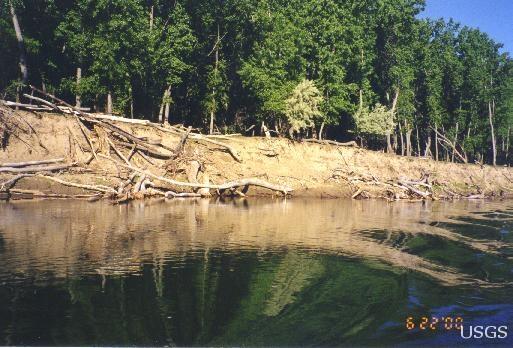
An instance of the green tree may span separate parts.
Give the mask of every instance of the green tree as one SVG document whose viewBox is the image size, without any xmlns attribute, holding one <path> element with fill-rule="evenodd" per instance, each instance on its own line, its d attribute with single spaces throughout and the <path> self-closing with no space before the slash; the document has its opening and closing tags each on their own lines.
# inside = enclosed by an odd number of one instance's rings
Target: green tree
<svg viewBox="0 0 513 348">
<path fill-rule="evenodd" d="M 315 119 L 322 119 L 323 115 L 321 109 L 324 99 L 313 81 L 309 80 L 302 80 L 294 89 L 290 97 L 286 99 L 285 113 L 287 121 L 290 125 L 289 132 L 292 138 L 294 132 L 299 132 L 303 129 L 314 126 Z"/>
</svg>

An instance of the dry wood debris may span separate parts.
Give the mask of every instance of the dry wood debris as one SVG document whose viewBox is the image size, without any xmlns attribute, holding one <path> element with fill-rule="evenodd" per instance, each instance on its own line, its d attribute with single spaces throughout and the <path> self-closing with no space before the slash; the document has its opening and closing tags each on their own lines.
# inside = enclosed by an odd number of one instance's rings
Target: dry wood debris
<svg viewBox="0 0 513 348">
<path fill-rule="evenodd" d="M 2 136 L 15 136 L 20 133 L 36 133 L 13 108 L 21 108 L 31 111 L 43 111 L 64 114 L 74 117 L 89 147 L 82 150 L 90 152 L 90 159 L 83 163 L 68 161 L 64 158 L 46 159 L 9 163 L 0 163 L 0 173 L 8 173 L 14 175 L 0 184 L 0 198 L 8 198 L 13 194 L 41 197 L 66 198 L 73 197 L 95 199 L 99 196 L 109 198 L 118 203 L 150 196 L 163 196 L 167 198 L 208 196 L 212 194 L 227 195 L 240 195 L 251 187 L 259 187 L 285 195 L 292 193 L 292 188 L 286 186 L 273 184 L 256 178 L 244 178 L 213 185 L 208 180 L 188 182 L 176 180 L 166 176 L 157 174 L 148 169 L 136 165 L 133 161 L 134 155 L 139 155 L 156 168 L 155 160 L 166 160 L 166 167 L 180 161 L 187 141 L 201 143 L 227 153 L 237 162 L 243 162 L 235 149 L 221 141 L 231 136 L 207 136 L 193 131 L 191 127 L 164 125 L 142 120 L 127 119 L 110 115 L 100 115 L 87 112 L 81 108 L 77 108 L 50 94 L 31 86 L 34 92 L 41 96 L 27 95 L 24 96 L 40 104 L 28 104 L 0 101 L 0 141 L 5 142 Z M 115 165 L 120 176 L 122 171 L 124 178 L 117 187 L 73 182 L 57 177 L 73 168 L 85 168 L 93 159 L 100 163 L 106 162 Z M 47 194 L 33 190 L 22 190 L 14 188 L 17 182 L 28 177 L 35 177 L 63 185 L 94 192 L 94 195 L 65 195 Z M 159 140 L 140 137 L 118 125 L 124 123 L 153 128 L 161 132 L 173 134 L 181 138 L 174 149 L 165 145 Z M 70 139 L 76 139 L 76 135 L 70 129 Z M 185 189 L 194 190 L 194 192 L 180 191 Z"/>
</svg>

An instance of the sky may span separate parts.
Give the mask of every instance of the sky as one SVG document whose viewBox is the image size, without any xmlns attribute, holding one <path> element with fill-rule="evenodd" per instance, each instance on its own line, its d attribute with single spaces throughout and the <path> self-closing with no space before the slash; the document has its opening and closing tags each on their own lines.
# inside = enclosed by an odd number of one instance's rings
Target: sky
<svg viewBox="0 0 513 348">
<path fill-rule="evenodd" d="M 470 27 L 478 28 L 482 31 L 486 32 L 495 41 L 504 44 L 503 51 L 513 53 L 513 0 L 426 0 L 426 10 L 418 17 L 437 19 L 442 17 L 447 19 L 452 18 L 457 22 Z"/>
</svg>

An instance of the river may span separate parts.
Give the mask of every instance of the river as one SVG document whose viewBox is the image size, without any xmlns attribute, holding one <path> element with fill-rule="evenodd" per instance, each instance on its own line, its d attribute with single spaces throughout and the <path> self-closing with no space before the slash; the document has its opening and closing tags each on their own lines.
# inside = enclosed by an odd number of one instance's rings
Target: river
<svg viewBox="0 0 513 348">
<path fill-rule="evenodd" d="M 433 202 L 421 203 L 339 200 L 267 199 L 146 201 L 114 206 L 107 202 L 59 201 L 24 201 L 0 204 L 0 345 L 144 345 L 157 346 L 224 345 L 277 346 L 402 345 L 513 344 L 513 201 Z M 463 339 L 458 325 L 468 328 L 478 326 L 506 326 L 507 338 L 492 328 L 487 332 L 489 337 Z"/>
</svg>

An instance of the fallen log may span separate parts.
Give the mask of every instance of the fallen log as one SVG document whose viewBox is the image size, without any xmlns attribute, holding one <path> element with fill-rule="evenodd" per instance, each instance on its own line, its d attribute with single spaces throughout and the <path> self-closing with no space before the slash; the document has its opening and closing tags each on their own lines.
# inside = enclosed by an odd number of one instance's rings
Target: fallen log
<svg viewBox="0 0 513 348">
<path fill-rule="evenodd" d="M 439 139 L 440 144 L 442 140 L 444 142 L 451 148 L 448 148 L 448 150 L 453 152 L 463 163 L 468 163 L 468 159 L 461 155 L 459 151 L 457 151 L 456 146 L 457 144 L 451 141 L 437 130 L 437 129 L 433 127 L 429 127 L 437 134 L 440 140 Z"/>
<path fill-rule="evenodd" d="M 29 86 L 32 90 L 37 92 L 50 98 L 57 102 L 66 106 L 75 111 L 79 113 L 82 113 L 82 111 L 78 108 L 70 104 L 59 98 L 58 98 L 51 94 L 41 90 L 36 87 L 32 85 L 29 85 Z M 62 112 L 60 109 L 58 110 Z"/>
<path fill-rule="evenodd" d="M 21 162 L 5 163 L 0 163 L 0 168 L 3 167 L 10 167 L 15 168 L 31 166 L 35 165 L 50 164 L 62 162 L 64 161 L 64 158 L 59 158 L 55 159 L 42 160 L 34 161 Z"/>
<path fill-rule="evenodd" d="M 220 142 L 205 138 L 203 136 L 196 134 L 194 134 L 190 136 L 192 139 L 202 141 L 216 145 L 223 147 L 237 162 L 242 162 L 242 159 L 241 159 L 233 148 L 227 145 Z"/>
<path fill-rule="evenodd" d="M 204 141 L 202 142 L 213 144 L 221 147 L 225 150 L 238 162 L 242 162 L 242 159 L 238 155 L 234 149 L 230 146 L 221 142 L 209 139 L 200 134 L 194 133 L 190 133 L 189 138 L 198 142 Z M 181 135 L 186 132 L 174 127 L 169 128 L 163 127 L 159 125 L 150 123 L 149 125 L 158 129 L 165 132 Z"/>
<path fill-rule="evenodd" d="M 143 141 L 118 127 L 105 121 L 107 120 L 118 121 L 128 123 L 145 125 L 153 127 L 165 132 L 177 133 L 181 135 L 188 131 L 176 127 L 172 127 L 169 129 L 145 120 L 132 120 L 109 115 L 95 115 L 83 112 L 80 109 L 73 106 L 61 99 L 39 89 L 31 85 L 30 87 L 34 90 L 69 108 L 86 121 L 97 123 L 112 131 L 121 135 L 130 141 L 144 148 L 149 154 L 159 158 L 170 159 L 168 158 L 173 158 L 174 154 L 168 155 L 160 152 L 154 149 Z M 241 162 L 242 161 L 233 148 L 226 144 L 210 139 L 205 138 L 203 135 L 195 133 L 190 133 L 189 138 L 197 141 L 201 141 L 220 146 L 228 152 L 236 161 Z M 64 111 L 51 102 L 45 101 L 45 103 L 57 112 L 63 113 Z M 37 98 L 43 100 L 45 99 Z"/>
<path fill-rule="evenodd" d="M 33 174 L 19 174 L 21 175 L 17 175 L 3 183 L 0 184 L 0 192 L 5 191 L 9 191 L 17 182 L 19 180 L 26 177 L 32 177 L 35 175 Z"/>
<path fill-rule="evenodd" d="M 484 199 L 487 197 L 482 193 L 478 194 L 476 194 L 465 196 L 463 196 L 464 199 L 475 200 L 480 199 Z"/>
<path fill-rule="evenodd" d="M 33 86 L 29 86 L 34 90 L 73 110 L 81 119 L 108 129 L 113 132 L 122 136 L 128 140 L 144 149 L 149 154 L 159 158 L 167 159 L 172 158 L 173 154 L 170 155 L 162 153 L 148 144 L 144 141 L 116 126 L 106 121 L 104 115 L 103 119 L 82 111 L 78 108 L 71 105 L 63 100 L 41 90 Z M 54 110 L 58 112 L 62 113 L 65 112 L 56 105 L 41 98 L 29 96 L 29 97 L 38 99 L 54 109 Z M 107 118 L 115 118 L 111 116 Z M 121 118 L 116 118 L 114 119 L 118 120 Z"/>
<path fill-rule="evenodd" d="M 29 198 L 54 198 L 68 199 L 72 198 L 77 199 L 89 199 L 98 196 L 96 195 L 89 195 L 81 194 L 75 195 L 61 194 L 57 194 L 47 193 L 35 190 L 11 189 L 11 193 L 25 196 L 26 195 L 30 196 Z M 10 197 L 12 198 L 25 199 L 27 197 Z"/>
<path fill-rule="evenodd" d="M 53 110 L 59 113 L 64 113 L 64 111 L 60 109 L 54 104 L 44 99 L 37 97 L 32 96 L 28 94 L 23 94 L 25 97 L 30 99 L 38 101 L 48 106 Z"/>
<path fill-rule="evenodd" d="M 201 194 L 197 193 L 191 193 L 185 192 L 181 193 L 177 193 L 173 191 L 166 191 L 164 194 L 165 198 L 195 198 L 202 197 Z"/>
<path fill-rule="evenodd" d="M 49 172 L 61 170 L 68 169 L 77 165 L 78 165 L 78 162 L 73 162 L 75 163 L 50 166 L 42 167 L 19 168 L 13 167 L 0 167 L 0 172 L 17 173 L 30 173 L 45 172 Z"/>
<path fill-rule="evenodd" d="M 234 137 L 242 136 L 242 134 L 240 133 L 232 133 L 230 134 L 208 134 L 204 135 L 204 137 L 209 138 L 215 138 L 224 139 L 228 140 L 229 138 Z"/>
<path fill-rule="evenodd" d="M 57 105 L 57 107 L 66 113 L 72 113 L 74 110 L 72 108 L 65 106 L 61 106 Z M 90 112 L 91 110 L 91 108 L 87 107 L 79 107 L 78 110 L 85 112 Z"/>
<path fill-rule="evenodd" d="M 359 188 L 352 196 L 352 199 L 356 199 L 361 193 L 362 195 L 363 189 Z"/>
<path fill-rule="evenodd" d="M 432 185 L 428 184 L 424 182 L 413 181 L 407 180 L 400 180 L 400 184 L 401 183 L 406 186 L 406 185 L 410 186 L 415 185 L 422 186 L 430 190 L 432 189 Z"/>
<path fill-rule="evenodd" d="M 130 164 L 128 159 L 120 152 L 111 140 L 107 137 L 106 139 L 109 144 L 113 149 L 115 152 L 125 163 Z"/>
<path fill-rule="evenodd" d="M 81 184 L 65 181 L 51 176 L 43 175 L 39 175 L 36 177 L 39 177 L 59 183 L 66 186 L 74 187 L 83 189 L 111 194 L 117 195 L 117 191 L 114 189 L 106 186 L 100 185 L 93 185 Z"/>
<path fill-rule="evenodd" d="M 237 180 L 217 185 L 215 184 L 189 183 L 175 180 L 156 175 L 147 171 L 140 169 L 131 165 L 127 165 L 120 163 L 109 157 L 101 154 L 97 154 L 101 157 L 107 159 L 116 163 L 120 166 L 130 169 L 139 173 L 166 183 L 171 185 L 195 188 L 205 188 L 223 190 L 248 186 L 255 186 L 264 188 L 275 191 L 281 192 L 286 195 L 293 191 L 293 189 L 286 186 L 275 185 L 256 178 L 250 178 Z"/>
<path fill-rule="evenodd" d="M 40 105 L 28 104 L 4 100 L 0 100 L 1 103 L 7 106 L 12 107 L 17 107 L 25 109 L 32 111 L 52 111 L 53 109 L 49 107 Z"/>
<path fill-rule="evenodd" d="M 409 183 L 402 181 L 398 181 L 399 185 L 398 186 L 408 190 L 420 196 L 425 199 L 426 199 L 433 195 L 429 192 L 425 192 L 415 188 L 413 185 L 407 184 Z"/>
<path fill-rule="evenodd" d="M 145 125 L 147 125 L 152 122 L 147 120 L 135 119 L 131 119 L 123 117 L 111 115 L 103 114 L 90 114 L 89 116 L 102 120 L 108 120 L 112 121 L 125 123 L 130 124 Z"/>
<path fill-rule="evenodd" d="M 167 159 L 172 158 L 174 154 L 165 154 L 159 151 L 152 146 L 149 145 L 144 141 L 129 133 L 118 127 L 107 122 L 103 122 L 92 119 L 94 118 L 87 119 L 85 120 L 91 121 L 98 124 L 98 125 L 108 129 L 115 133 L 119 134 L 128 140 L 142 148 L 149 154 L 155 157 L 160 158 Z"/>
<path fill-rule="evenodd" d="M 164 191 L 151 187 L 147 189 L 147 193 L 151 195 L 159 195 L 164 197 L 168 199 L 175 198 L 200 198 L 201 196 L 200 194 L 196 193 L 188 193 L 190 192 L 179 193 L 172 191 Z"/>
<path fill-rule="evenodd" d="M 309 139 L 304 139 L 303 142 L 312 143 L 322 144 L 327 145 L 344 146 L 351 147 L 358 147 L 356 141 L 343 142 L 339 142 L 331 140 L 327 140 Z"/>
</svg>

